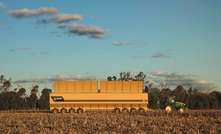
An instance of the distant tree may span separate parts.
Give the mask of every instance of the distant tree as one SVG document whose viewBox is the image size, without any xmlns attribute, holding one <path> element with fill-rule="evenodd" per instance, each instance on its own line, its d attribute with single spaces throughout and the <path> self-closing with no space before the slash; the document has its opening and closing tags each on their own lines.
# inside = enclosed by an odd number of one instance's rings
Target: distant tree
<svg viewBox="0 0 221 134">
<path fill-rule="evenodd" d="M 187 91 L 188 94 L 192 94 L 193 92 L 192 87 L 190 87 Z"/>
<path fill-rule="evenodd" d="M 33 88 L 31 90 L 31 95 L 32 93 L 37 94 L 38 92 L 38 85 L 37 85 L 33 86 Z"/>
<path fill-rule="evenodd" d="M 217 97 L 216 99 L 216 95 L 215 97 L 214 95 L 210 93 L 209 96 L 209 101 L 210 109 L 218 109 L 219 107 L 219 103 Z"/>
<path fill-rule="evenodd" d="M 27 102 L 26 89 L 22 87 L 20 87 L 17 93 L 19 97 L 18 101 L 20 109 L 28 109 L 29 107 Z"/>
<path fill-rule="evenodd" d="M 108 76 L 107 79 L 109 81 L 116 81 L 117 79 L 117 77 L 116 76 L 110 77 L 112 76 Z"/>
<path fill-rule="evenodd" d="M 152 88 L 154 89 L 150 88 L 148 91 L 148 98 L 149 104 L 149 108 L 154 109 L 158 109 L 160 106 L 160 101 L 158 100 L 160 100 L 159 96 L 160 94 L 160 90 L 156 88 Z"/>
<path fill-rule="evenodd" d="M 1 74 L 0 79 L 0 85 L 1 83 L 0 87 L 0 91 L 1 91 L 5 92 L 6 90 L 6 92 L 10 90 L 11 84 L 11 78 L 8 80 L 5 79 L 3 74 L 2 76 Z"/>
<path fill-rule="evenodd" d="M 162 108 L 164 103 L 167 101 L 167 97 L 171 95 L 172 91 L 168 88 L 163 89 L 161 90 L 159 95 L 160 101 L 160 107 Z"/>
<path fill-rule="evenodd" d="M 26 92 L 26 89 L 24 88 L 20 88 L 18 92 L 17 93 L 20 97 L 24 97 Z"/>
<path fill-rule="evenodd" d="M 31 108 L 34 109 L 32 108 L 36 109 L 36 105 L 38 98 L 36 94 L 33 93 L 29 96 L 28 101 L 30 108 Z"/>
<path fill-rule="evenodd" d="M 200 93 L 198 89 L 195 88 L 193 91 L 193 95 L 194 94 Z"/>
<path fill-rule="evenodd" d="M 0 82 L 1 84 L 4 80 L 4 75 L 0 75 Z"/>
<path fill-rule="evenodd" d="M 194 109 L 209 109 L 210 105 L 209 107 L 209 95 L 204 93 L 198 92 L 196 93 L 195 93 L 192 95 L 193 99 L 192 97 L 192 102 L 189 103 L 192 105 L 191 107 Z M 194 103 L 194 107 L 193 105 Z"/>
<path fill-rule="evenodd" d="M 186 91 L 182 86 L 178 86 L 172 91 L 172 95 L 175 96 L 175 101 L 177 101 L 184 102 L 185 100 L 186 95 Z"/>
<path fill-rule="evenodd" d="M 120 72 L 120 78 L 117 80 L 122 81 L 127 81 L 132 80 L 131 73 L 132 72 Z"/>
<path fill-rule="evenodd" d="M 19 109 L 18 98 L 19 100 L 19 98 L 16 92 L 12 91 L 8 92 L 2 92 L 0 95 L 1 96 L 0 99 L 0 110 L 15 110 Z"/>
<path fill-rule="evenodd" d="M 49 95 L 52 91 L 53 90 L 49 89 L 46 88 L 42 90 L 40 98 L 38 102 L 39 108 L 42 109 L 49 109 Z"/>
<path fill-rule="evenodd" d="M 115 77 L 114 75 L 112 78 L 113 81 L 116 81 L 117 79 L 116 75 Z"/>
<path fill-rule="evenodd" d="M 110 76 L 108 76 L 107 79 L 108 81 L 112 81 L 112 77 Z"/>
<path fill-rule="evenodd" d="M 148 92 L 150 88 L 151 90 L 153 83 L 149 83 L 149 81 L 148 81 L 144 83 L 145 87 L 144 88 L 144 92 Z"/>
<path fill-rule="evenodd" d="M 209 93 L 209 96 L 211 96 L 213 99 L 215 99 L 215 97 L 218 103 L 218 108 L 221 109 L 221 92 L 218 91 L 212 91 L 211 93 Z M 214 101 L 215 101 L 215 100 Z M 215 102 L 214 102 L 215 103 Z"/>
<path fill-rule="evenodd" d="M 28 99 L 29 104 L 30 108 L 35 108 L 36 110 L 36 106 L 38 98 L 37 96 L 38 90 L 38 85 L 37 85 L 33 86 L 33 88 L 31 89 L 31 93 Z"/>
<path fill-rule="evenodd" d="M 146 75 L 146 73 L 145 75 L 142 71 L 138 73 L 133 80 L 138 81 L 145 81 Z"/>
</svg>

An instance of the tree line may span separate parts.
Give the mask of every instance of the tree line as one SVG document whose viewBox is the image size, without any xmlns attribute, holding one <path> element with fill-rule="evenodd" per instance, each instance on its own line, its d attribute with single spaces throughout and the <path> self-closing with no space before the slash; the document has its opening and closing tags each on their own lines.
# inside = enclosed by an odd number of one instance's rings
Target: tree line
<svg viewBox="0 0 221 134">
<path fill-rule="evenodd" d="M 192 109 L 221 109 L 221 92 L 217 91 L 213 91 L 208 93 L 204 93 L 199 90 L 201 89 L 191 89 L 193 88 L 186 89 L 180 85 L 176 87 L 176 88 L 172 90 L 166 87 L 162 89 L 154 88 L 152 87 L 153 83 L 148 82 L 150 81 L 145 81 L 146 76 L 143 72 L 139 72 L 136 76 L 131 76 L 131 72 L 121 72 L 119 79 L 115 76 L 108 76 L 107 79 L 109 81 L 131 81 L 129 80 L 138 81 L 144 81 L 145 85 L 144 92 L 148 92 L 149 108 L 156 109 L 162 108 L 165 101 L 168 96 L 175 96 L 175 101 L 184 102 L 187 108 Z M 32 109 L 49 110 L 49 95 L 53 90 L 46 88 L 42 89 L 40 97 L 37 96 L 39 89 L 38 85 L 33 86 L 30 92 L 29 97 L 26 93 L 26 89 L 24 87 L 14 88 L 11 92 L 11 79 L 7 80 L 5 78 L 2 74 L 0 77 L 0 110 L 27 110 Z"/>
<path fill-rule="evenodd" d="M 182 102 L 186 104 L 186 108 L 191 109 L 221 109 L 221 92 L 217 91 L 213 91 L 208 93 L 201 92 L 201 90 L 195 88 L 194 90 L 191 86 L 189 89 L 185 89 L 182 85 L 178 85 L 175 89 L 171 90 L 170 88 L 164 87 L 163 89 L 153 88 L 152 87 L 153 83 L 148 82 L 150 81 L 145 81 L 146 76 L 143 72 L 139 72 L 136 76 L 131 76 L 131 72 L 120 72 L 120 78 L 119 76 L 118 80 L 116 76 L 109 76 L 108 75 L 107 80 L 112 81 L 131 81 L 129 80 L 138 81 L 144 81 L 145 85 L 146 85 L 143 91 L 148 93 L 149 107 L 153 109 L 158 109 L 163 108 L 163 104 L 165 103 L 168 96 L 175 96 L 175 101 L 178 102 Z"/>
<path fill-rule="evenodd" d="M 49 108 L 49 95 L 52 90 L 50 89 L 45 88 L 41 91 L 41 95 L 39 99 L 37 95 L 39 90 L 39 89 L 38 85 L 33 86 L 31 90 L 30 95 L 26 95 L 26 90 L 25 88 L 21 86 L 18 88 L 14 88 L 12 91 L 10 90 L 12 86 L 11 83 L 11 79 L 7 80 L 5 79 L 4 75 L 1 75 L 0 78 L 0 110 L 28 110 L 33 109 L 48 110 Z"/>
</svg>

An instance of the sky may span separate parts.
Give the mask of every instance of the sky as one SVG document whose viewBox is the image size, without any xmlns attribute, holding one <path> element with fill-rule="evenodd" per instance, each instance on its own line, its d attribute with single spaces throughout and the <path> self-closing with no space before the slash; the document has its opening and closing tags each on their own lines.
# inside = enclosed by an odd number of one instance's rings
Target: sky
<svg viewBox="0 0 221 134">
<path fill-rule="evenodd" d="M 8 0 L 0 0 L 0 74 L 5 76 L 6 79 L 12 78 L 12 82 L 16 85 L 37 84 L 49 85 L 55 80 L 103 80 L 110 76 L 115 76 L 119 77 L 119 72 L 130 72 L 133 76 L 142 71 L 147 75 L 146 80 L 151 81 L 156 88 L 183 86 L 186 88 L 192 87 L 204 90 L 217 90 L 221 91 L 221 51 L 221 0 L 215 0 L 210 1 L 206 0 L 144 0 L 113 0 L 109 1 L 105 0 L 88 1 L 72 0 L 56 0 L 52 1 L 48 0 L 24 0 L 20 1 Z"/>
</svg>

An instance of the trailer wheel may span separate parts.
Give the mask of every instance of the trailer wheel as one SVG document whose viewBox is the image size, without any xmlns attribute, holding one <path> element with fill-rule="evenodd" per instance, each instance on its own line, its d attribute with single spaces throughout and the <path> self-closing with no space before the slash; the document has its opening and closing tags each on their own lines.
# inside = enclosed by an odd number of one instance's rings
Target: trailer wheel
<svg viewBox="0 0 221 134">
<path fill-rule="evenodd" d="M 129 110 L 127 108 L 123 108 L 122 111 L 124 113 L 129 113 Z"/>
<path fill-rule="evenodd" d="M 146 111 L 142 108 L 139 108 L 138 111 L 140 114 L 144 114 L 145 112 Z"/>
<path fill-rule="evenodd" d="M 56 108 L 55 108 L 51 111 L 54 113 L 59 113 L 59 110 Z"/>
<path fill-rule="evenodd" d="M 67 113 L 67 109 L 63 108 L 59 111 L 62 113 Z"/>
<path fill-rule="evenodd" d="M 75 109 L 74 108 L 70 108 L 68 112 L 71 113 L 75 113 Z"/>
<path fill-rule="evenodd" d="M 165 111 L 168 113 L 172 112 L 173 109 L 172 106 L 168 105 L 165 107 Z"/>
<path fill-rule="evenodd" d="M 81 108 L 78 108 L 77 111 L 77 113 L 83 113 L 85 111 Z"/>
<path fill-rule="evenodd" d="M 73 114 L 74 112 L 75 114 L 75 111 L 72 107 L 70 110 L 69 108 L 69 113 Z"/>
<path fill-rule="evenodd" d="M 120 109 L 118 108 L 116 108 L 114 109 L 115 113 L 120 113 Z"/>
<path fill-rule="evenodd" d="M 136 113 L 138 111 L 134 108 L 131 108 L 130 111 L 130 113 Z"/>
</svg>

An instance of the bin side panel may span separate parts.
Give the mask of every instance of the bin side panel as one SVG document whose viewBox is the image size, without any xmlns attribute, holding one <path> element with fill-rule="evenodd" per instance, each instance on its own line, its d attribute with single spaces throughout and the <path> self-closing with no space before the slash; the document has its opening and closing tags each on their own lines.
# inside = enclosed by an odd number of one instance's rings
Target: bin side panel
<svg viewBox="0 0 221 134">
<path fill-rule="evenodd" d="M 102 93 L 106 93 L 107 91 L 107 81 L 100 81 L 100 92 Z"/>
</svg>

